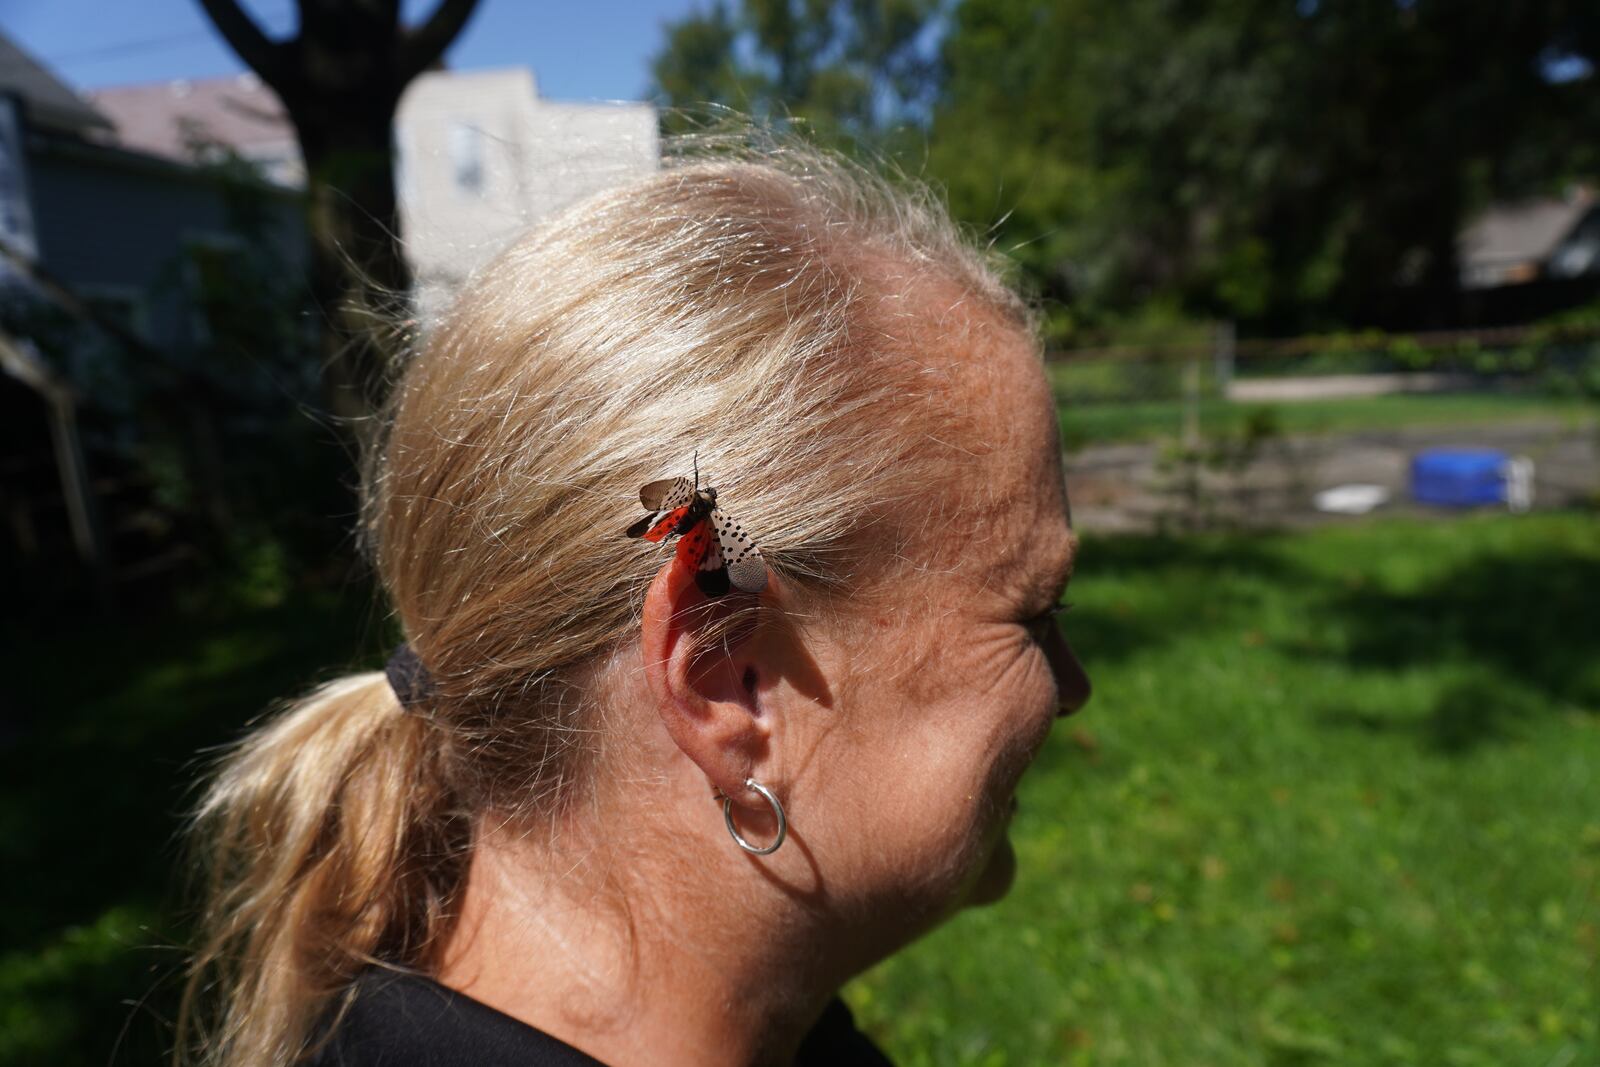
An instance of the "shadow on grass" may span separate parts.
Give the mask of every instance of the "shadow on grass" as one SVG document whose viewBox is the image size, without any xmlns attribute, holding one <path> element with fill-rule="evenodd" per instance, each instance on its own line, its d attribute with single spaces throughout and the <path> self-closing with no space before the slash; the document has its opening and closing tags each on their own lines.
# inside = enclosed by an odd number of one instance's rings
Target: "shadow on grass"
<svg viewBox="0 0 1600 1067">
<path fill-rule="evenodd" d="M 1352 728 L 1376 735 L 1410 734 L 1429 749 L 1450 756 L 1467 754 L 1487 744 L 1514 741 L 1521 729 L 1551 709 L 1546 699 L 1489 671 L 1473 670 L 1463 679 L 1446 685 L 1423 717 L 1403 717 L 1362 708 L 1336 708 L 1323 711 L 1319 717 L 1326 724 L 1341 728 Z"/>
<path fill-rule="evenodd" d="M 163 611 L 135 621 L 97 622 L 7 634 L 0 668 L 12 682 L 0 752 L 0 870 L 0 945 L 0 1063 L 92 1064 L 162 1062 L 185 934 L 176 875 L 180 851 L 175 840 L 204 764 L 197 754 L 236 738 L 242 726 L 280 700 L 351 667 L 381 662 L 385 628 L 365 587 L 298 594 L 281 605 L 196 618 Z"/>
<path fill-rule="evenodd" d="M 1063 622 L 1063 629 L 1092 676 L 1095 665 L 1117 664 L 1132 656 L 1152 652 L 1185 637 L 1214 628 L 1231 615 L 1245 614 L 1259 607 L 1262 583 L 1308 580 L 1305 570 L 1278 550 L 1284 534 L 1214 535 L 1181 538 L 1164 535 L 1085 538 L 1080 550 L 1073 587 L 1076 591 L 1128 577 L 1142 583 L 1157 576 L 1162 595 L 1159 603 L 1135 603 L 1112 597 L 1095 596 L 1092 604 L 1077 604 Z M 1074 591 L 1069 591 L 1066 600 L 1075 601 Z"/>
<path fill-rule="evenodd" d="M 1566 707 L 1600 710 L 1600 655 L 1596 655 L 1596 590 L 1600 588 L 1600 557 L 1568 548 L 1545 547 L 1539 551 L 1478 553 L 1405 592 L 1371 588 L 1343 589 L 1326 596 L 1329 616 L 1348 636 L 1339 661 L 1357 669 L 1402 673 L 1417 669 L 1447 669 L 1460 677 L 1444 684 L 1425 717 L 1408 719 L 1367 710 L 1346 709 L 1325 713 L 1325 721 L 1375 732 L 1411 732 L 1434 751 L 1450 755 L 1467 754 L 1487 744 L 1512 740 L 1523 726 Z"/>
<path fill-rule="evenodd" d="M 1600 657 L 1597 653 L 1596 628 L 1600 620 L 1600 558 L 1568 549 L 1548 549 L 1538 553 L 1484 552 L 1448 570 L 1414 591 L 1398 593 L 1381 590 L 1349 590 L 1330 604 L 1349 625 L 1348 661 L 1357 666 L 1399 670 L 1415 664 L 1453 660 L 1466 665 L 1487 667 L 1554 702 L 1600 706 Z"/>
<path fill-rule="evenodd" d="M 1161 589 L 1161 599 L 1134 604 L 1099 595 L 1067 617 L 1064 629 L 1089 671 L 1185 639 L 1254 625 L 1258 609 L 1269 597 L 1318 622 L 1305 637 L 1270 642 L 1295 657 L 1326 660 L 1359 672 L 1405 673 L 1419 668 L 1452 672 L 1423 720 L 1364 709 L 1329 709 L 1323 721 L 1373 731 L 1407 731 L 1436 752 L 1463 755 L 1486 743 L 1510 740 L 1522 725 L 1567 706 L 1600 711 L 1600 645 L 1594 636 L 1599 622 L 1600 552 L 1535 536 L 1510 549 L 1486 546 L 1442 567 L 1432 565 L 1428 546 L 1440 529 L 1418 527 L 1419 543 L 1408 544 L 1404 528 L 1360 548 L 1363 552 L 1402 555 L 1420 582 L 1374 581 L 1376 556 L 1358 555 L 1320 566 L 1298 560 L 1285 548 L 1294 535 L 1272 533 L 1175 538 L 1165 537 L 1087 538 L 1080 559 L 1080 589 L 1133 574 Z"/>
</svg>

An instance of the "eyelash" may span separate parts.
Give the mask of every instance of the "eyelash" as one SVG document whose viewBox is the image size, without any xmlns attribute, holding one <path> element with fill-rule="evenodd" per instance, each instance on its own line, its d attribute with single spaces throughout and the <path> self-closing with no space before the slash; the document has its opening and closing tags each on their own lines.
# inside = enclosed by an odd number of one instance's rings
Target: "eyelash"
<svg viewBox="0 0 1600 1067">
<path fill-rule="evenodd" d="M 1043 612 L 1027 620 L 1026 624 L 1030 630 L 1042 627 L 1053 622 L 1056 618 L 1072 609 L 1073 605 L 1069 601 L 1055 605 Z"/>
</svg>

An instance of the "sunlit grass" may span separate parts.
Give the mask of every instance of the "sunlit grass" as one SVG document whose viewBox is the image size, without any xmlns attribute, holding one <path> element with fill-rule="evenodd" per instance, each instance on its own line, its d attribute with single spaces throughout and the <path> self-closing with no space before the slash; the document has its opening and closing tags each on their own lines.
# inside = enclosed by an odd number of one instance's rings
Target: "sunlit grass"
<svg viewBox="0 0 1600 1067">
<path fill-rule="evenodd" d="M 1270 403 L 1233 403 L 1218 396 L 1207 380 L 1198 408 L 1201 428 L 1211 434 L 1235 432 L 1265 411 L 1279 431 L 1293 435 L 1392 430 L 1417 426 L 1468 426 L 1527 419 L 1558 420 L 1575 428 L 1594 424 L 1599 413 L 1592 400 L 1530 392 L 1466 392 L 1431 394 L 1408 394 Z M 1183 431 L 1185 412 L 1177 366 L 1125 367 L 1114 364 L 1057 364 L 1048 368 L 1059 406 L 1062 435 L 1069 451 L 1100 443 L 1121 443 L 1178 437 Z"/>
</svg>

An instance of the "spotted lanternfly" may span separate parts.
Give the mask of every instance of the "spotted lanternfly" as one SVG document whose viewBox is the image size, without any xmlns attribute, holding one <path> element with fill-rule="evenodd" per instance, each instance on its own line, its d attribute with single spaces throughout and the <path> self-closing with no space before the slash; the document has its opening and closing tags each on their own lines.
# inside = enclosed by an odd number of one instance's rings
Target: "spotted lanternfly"
<svg viewBox="0 0 1600 1067">
<path fill-rule="evenodd" d="M 694 569 L 698 587 L 708 596 L 720 596 L 732 588 L 747 593 L 759 593 L 766 587 L 766 566 L 758 549 L 739 522 L 717 506 L 717 489 L 699 486 L 697 462 L 694 481 L 680 477 L 650 482 L 640 489 L 640 502 L 649 513 L 626 529 L 626 536 L 661 542 L 678 535 L 677 557 Z"/>
</svg>

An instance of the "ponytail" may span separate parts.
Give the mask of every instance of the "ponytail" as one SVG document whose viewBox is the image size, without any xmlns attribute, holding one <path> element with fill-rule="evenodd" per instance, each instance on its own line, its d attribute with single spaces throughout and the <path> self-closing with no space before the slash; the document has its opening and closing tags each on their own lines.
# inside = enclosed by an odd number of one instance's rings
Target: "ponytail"
<svg viewBox="0 0 1600 1067">
<path fill-rule="evenodd" d="M 287 1065 L 301 1059 L 313 1042 L 318 1021 L 361 969 L 378 962 L 405 965 L 425 964 L 448 923 L 450 901 L 461 883 L 469 831 L 452 791 L 439 730 L 421 715 L 404 713 L 383 672 L 352 675 L 325 684 L 255 732 L 224 757 L 195 815 L 193 836 L 204 863 L 207 903 L 179 1019 L 177 1057 L 216 1067 Z"/>
</svg>

